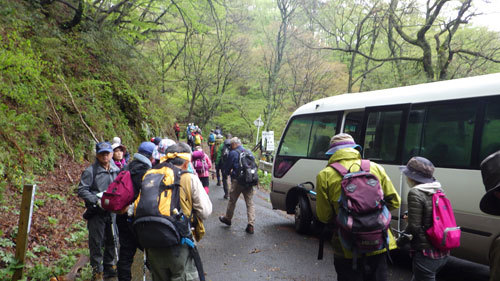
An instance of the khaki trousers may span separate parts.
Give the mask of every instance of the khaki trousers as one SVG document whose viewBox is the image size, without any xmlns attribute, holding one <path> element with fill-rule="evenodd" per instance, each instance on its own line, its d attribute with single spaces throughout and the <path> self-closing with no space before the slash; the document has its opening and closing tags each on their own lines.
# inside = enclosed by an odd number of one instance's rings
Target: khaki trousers
<svg viewBox="0 0 500 281">
<path fill-rule="evenodd" d="M 255 210 L 253 200 L 253 196 L 255 192 L 253 187 L 247 187 L 239 184 L 237 180 L 233 179 L 231 181 L 231 187 L 229 193 L 229 200 L 225 217 L 230 220 L 232 219 L 238 198 L 239 198 L 240 194 L 243 194 L 247 209 L 247 213 L 248 223 L 253 226 L 255 221 Z"/>
</svg>

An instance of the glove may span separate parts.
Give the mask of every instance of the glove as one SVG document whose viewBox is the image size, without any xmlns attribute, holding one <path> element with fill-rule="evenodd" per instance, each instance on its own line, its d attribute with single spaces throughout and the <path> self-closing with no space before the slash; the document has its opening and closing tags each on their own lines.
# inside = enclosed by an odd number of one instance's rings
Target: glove
<svg viewBox="0 0 500 281">
<path fill-rule="evenodd" d="M 99 208 L 103 209 L 102 206 L 101 200 L 98 196 L 99 199 L 97 200 L 97 204 Z"/>
</svg>

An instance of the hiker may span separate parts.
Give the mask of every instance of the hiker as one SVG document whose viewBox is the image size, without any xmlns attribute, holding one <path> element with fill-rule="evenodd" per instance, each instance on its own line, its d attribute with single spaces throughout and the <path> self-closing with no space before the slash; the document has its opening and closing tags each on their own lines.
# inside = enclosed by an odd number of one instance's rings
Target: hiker
<svg viewBox="0 0 500 281">
<path fill-rule="evenodd" d="M 177 141 L 179 141 L 180 126 L 179 125 L 177 122 L 175 122 L 173 127 L 176 137 Z"/>
<path fill-rule="evenodd" d="M 239 138 L 235 137 L 230 139 L 231 149 L 228 158 L 224 163 L 223 169 L 226 175 L 231 175 L 231 189 L 229 195 L 229 200 L 225 216 L 220 216 L 219 220 L 230 227 L 237 201 L 241 193 L 243 194 L 247 209 L 247 215 L 248 223 L 245 231 L 250 234 L 254 234 L 255 214 L 255 210 L 253 200 L 253 196 L 255 192 L 253 187 L 249 187 L 241 184 L 237 179 L 240 166 L 239 162 L 240 154 L 244 149 Z"/>
<path fill-rule="evenodd" d="M 134 229 L 136 229 L 139 241 L 145 248 L 150 271 L 154 281 L 175 280 L 193 280 L 202 276 L 203 272 L 197 272 L 199 259 L 194 242 L 190 237 L 191 229 L 189 225 L 176 226 L 177 231 L 179 227 L 186 226 L 179 235 L 183 237 L 180 243 L 167 245 L 167 240 L 172 243 L 170 232 L 161 232 L 162 235 L 158 235 L 158 231 L 168 228 L 167 224 L 162 224 L 160 219 L 166 216 L 174 217 L 182 214 L 181 220 L 175 224 L 185 223 L 187 218 L 191 218 L 195 224 L 194 239 L 201 239 L 204 230 L 202 221 L 210 215 L 212 210 L 212 205 L 198 178 L 194 175 L 185 171 L 191 159 L 191 151 L 189 147 L 183 144 L 176 144 L 169 147 L 166 152 L 166 156 L 162 158 L 159 166 L 148 171 L 143 180 L 143 188 L 146 184 L 150 190 L 158 184 L 157 188 L 163 188 L 167 185 L 176 184 L 171 188 L 161 193 L 163 205 L 168 203 L 168 207 L 158 205 L 161 200 L 156 200 L 157 192 L 150 196 L 142 191 L 136 201 Z M 151 202 L 156 202 L 155 210 L 151 210 Z M 158 212 L 159 209 L 162 215 L 151 215 Z M 150 215 L 145 217 L 141 214 L 149 213 Z M 141 200 L 148 201 L 143 204 Z"/>
<path fill-rule="evenodd" d="M 404 233 L 413 235 L 410 243 L 410 247 L 413 257 L 412 261 L 413 265 L 413 275 L 412 280 L 435 280 L 436 275 L 446 263 L 450 254 L 450 250 L 441 250 L 434 247 L 428 238 L 426 231 L 433 225 L 433 194 L 439 191 L 443 192 L 441 185 L 433 176 L 434 170 L 435 169 L 433 163 L 424 157 L 412 157 L 408 162 L 406 166 L 402 166 L 400 169 L 406 177 L 406 180 L 410 189 L 408 193 L 408 212 L 407 217 L 408 223 Z M 398 245 L 402 247 L 402 241 L 409 240 L 403 236 L 398 241 Z"/>
<path fill-rule="evenodd" d="M 231 143 L 230 141 L 232 137 L 232 135 L 228 133 L 226 136 L 226 140 L 220 144 L 219 148 L 218 149 L 216 160 L 216 165 L 217 167 L 218 165 L 221 170 L 222 176 L 222 182 L 224 194 L 224 199 L 228 199 L 229 198 L 229 194 L 228 181 L 227 181 L 229 174 L 226 174 L 225 170 L 223 168 L 231 150 Z"/>
<path fill-rule="evenodd" d="M 221 186 L 221 167 L 217 162 L 218 151 L 220 146 L 223 142 L 223 136 L 219 134 L 216 137 L 215 143 L 211 148 L 211 152 L 210 150 L 211 156 L 211 160 L 215 165 L 215 172 L 217 180 L 217 186 Z"/>
<path fill-rule="evenodd" d="M 116 271 L 114 267 L 115 253 L 115 247 L 112 227 L 113 227 L 114 214 L 102 209 L 101 206 L 100 198 L 109 185 L 116 177 L 120 170 L 112 161 L 112 145 L 108 142 L 101 142 L 96 144 L 96 161 L 90 166 L 85 169 L 82 173 L 78 189 L 78 196 L 82 198 L 85 202 L 86 210 L 83 216 L 87 221 L 90 260 L 90 264 L 92 268 L 92 280 L 99 280 L 116 276 Z"/>
<path fill-rule="evenodd" d="M 500 151 L 497 151 L 484 159 L 480 164 L 483 182 L 486 190 L 486 194 L 484 194 L 480 202 L 480 208 L 483 212 L 491 215 L 500 216 Z M 500 281 L 500 237 L 497 237 L 490 248 L 489 256 L 490 270 L 490 281 Z"/>
<path fill-rule="evenodd" d="M 214 130 L 215 135 L 222 135 L 222 132 L 219 126 L 216 126 L 215 132 Z"/>
<path fill-rule="evenodd" d="M 116 144 L 122 144 L 121 140 L 122 139 L 118 137 L 114 137 L 112 140 L 112 146 Z M 123 156 L 125 160 L 126 163 L 128 163 L 130 159 L 130 154 L 125 148 L 124 156 Z M 126 148 L 125 145 L 124 147 Z"/>
<path fill-rule="evenodd" d="M 127 163 L 124 156 L 127 151 L 126 147 L 120 143 L 114 143 L 112 144 L 113 154 L 113 160 L 116 166 L 120 169 L 124 168 Z"/>
<path fill-rule="evenodd" d="M 119 257 L 117 265 L 118 281 L 128 281 L 132 280 L 131 269 L 136 251 L 140 247 L 135 234 L 132 228 L 133 212 L 133 203 L 124 214 L 120 214 L 116 216 L 116 220 L 120 236 L 119 237 L 120 246 Z M 134 201 L 137 197 L 142 185 L 142 178 L 147 171 L 152 168 L 152 163 L 153 159 L 152 154 L 155 147 L 154 143 L 150 142 L 144 142 L 139 145 L 138 152 L 134 154 L 134 159 L 124 168 L 130 171 L 132 181 L 134 190 Z"/>
<path fill-rule="evenodd" d="M 193 151 L 194 151 L 196 146 L 201 146 L 202 144 L 203 138 L 201 134 L 201 130 L 198 128 L 192 133 L 193 135 Z"/>
<path fill-rule="evenodd" d="M 351 172 L 358 171 L 363 164 L 360 152 L 354 148 L 360 147 L 349 134 L 342 133 L 331 137 L 330 146 L 326 154 L 331 156 L 328 162 L 328 166 L 319 172 L 317 176 L 316 187 L 317 194 L 316 201 L 316 206 L 317 216 L 320 222 L 325 223 L 327 228 L 336 223 L 340 209 L 339 199 L 342 192 L 341 184 L 343 180 L 343 176 L 331 165 L 337 163 L 346 170 L 350 170 Z M 396 244 L 391 232 L 387 228 L 388 239 L 380 239 L 385 246 L 380 249 L 368 253 L 358 258 L 347 246 L 343 244 L 340 238 L 340 229 L 333 231 L 332 243 L 334 254 L 334 264 L 337 275 L 337 280 L 341 281 L 348 280 L 374 280 L 378 281 L 383 280 L 387 280 L 387 260 L 386 249 L 396 249 Z M 400 205 L 400 198 L 393 185 L 382 166 L 372 162 L 364 162 L 369 164 L 365 169 L 369 168 L 369 173 L 375 176 L 380 186 L 386 206 L 390 210 L 397 209 Z"/>
<path fill-rule="evenodd" d="M 215 143 L 216 136 L 213 129 L 211 129 L 208 140 L 208 144 L 211 151 L 212 149 L 212 148 Z"/>
<path fill-rule="evenodd" d="M 197 146 L 194 151 L 192 155 L 192 164 L 207 194 L 209 193 L 209 170 L 212 166 L 212 164 L 209 157 L 205 154 L 200 146 Z"/>
</svg>

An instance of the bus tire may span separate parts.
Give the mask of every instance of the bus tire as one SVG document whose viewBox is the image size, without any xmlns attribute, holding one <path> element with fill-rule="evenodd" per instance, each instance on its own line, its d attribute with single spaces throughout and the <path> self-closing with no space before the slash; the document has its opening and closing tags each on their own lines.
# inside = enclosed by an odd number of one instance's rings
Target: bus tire
<svg viewBox="0 0 500 281">
<path fill-rule="evenodd" d="M 309 203 L 306 196 L 300 195 L 299 195 L 297 203 L 295 207 L 295 228 L 296 232 L 303 234 L 307 233 L 309 230 L 311 225 L 312 219 L 312 214 Z"/>
</svg>

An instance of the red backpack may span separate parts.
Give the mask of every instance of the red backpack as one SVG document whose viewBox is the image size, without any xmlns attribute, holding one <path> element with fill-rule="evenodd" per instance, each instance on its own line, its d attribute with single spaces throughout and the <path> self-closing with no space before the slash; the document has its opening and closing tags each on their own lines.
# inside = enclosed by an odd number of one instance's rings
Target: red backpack
<svg viewBox="0 0 500 281">
<path fill-rule="evenodd" d="M 434 193 L 432 199 L 433 225 L 428 229 L 426 231 L 427 236 L 432 245 L 436 248 L 445 251 L 459 247 L 460 245 L 461 230 L 456 223 L 453 211 L 450 201 L 446 198 L 445 194 L 439 191 Z"/>
<path fill-rule="evenodd" d="M 117 212 L 122 210 L 129 205 L 130 205 L 133 200 L 134 196 L 134 192 L 133 183 L 131 177 L 130 171 L 126 170 L 122 170 L 118 175 L 113 182 L 109 185 L 107 189 L 103 194 L 101 201 L 101 205 L 103 209 L 114 212 Z"/>
</svg>

